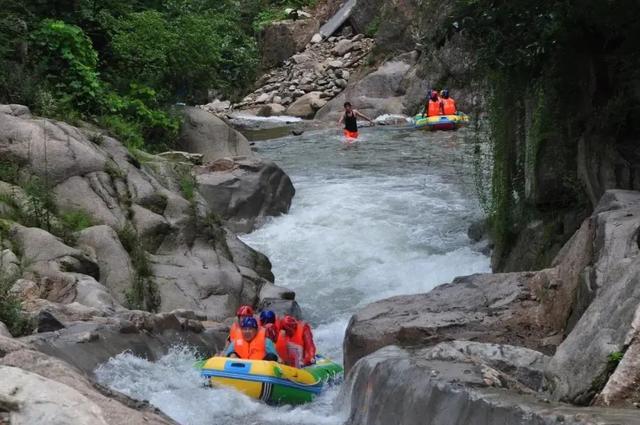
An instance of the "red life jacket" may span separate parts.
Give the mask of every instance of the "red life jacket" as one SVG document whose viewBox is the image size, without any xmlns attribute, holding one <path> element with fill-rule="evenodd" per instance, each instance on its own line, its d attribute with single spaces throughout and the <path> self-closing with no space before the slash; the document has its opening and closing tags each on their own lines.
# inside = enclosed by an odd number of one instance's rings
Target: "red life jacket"
<svg viewBox="0 0 640 425">
<path fill-rule="evenodd" d="M 428 116 L 432 116 L 443 115 L 443 106 L 440 100 L 432 101 L 434 100 L 429 100 L 427 110 L 427 114 Z"/>
<path fill-rule="evenodd" d="M 292 336 L 281 333 L 276 344 L 276 349 L 280 357 L 285 364 L 293 367 L 300 368 L 312 363 L 313 359 L 315 356 L 315 346 L 305 346 L 305 338 L 304 340 L 305 329 L 310 332 L 309 324 L 299 320 L 296 330 Z"/>
<path fill-rule="evenodd" d="M 453 98 L 446 98 L 446 99 L 442 99 L 443 107 L 443 111 L 445 115 L 455 115 L 457 112 L 456 104 Z"/>
<path fill-rule="evenodd" d="M 266 337 L 275 343 L 278 339 L 279 332 L 275 324 L 271 323 L 266 323 L 263 327 L 265 331 Z"/>
<path fill-rule="evenodd" d="M 234 352 L 242 359 L 259 360 L 263 360 L 267 354 L 266 349 L 266 334 L 264 329 L 262 327 L 252 341 L 248 342 L 242 337 L 233 341 L 234 345 Z"/>
</svg>

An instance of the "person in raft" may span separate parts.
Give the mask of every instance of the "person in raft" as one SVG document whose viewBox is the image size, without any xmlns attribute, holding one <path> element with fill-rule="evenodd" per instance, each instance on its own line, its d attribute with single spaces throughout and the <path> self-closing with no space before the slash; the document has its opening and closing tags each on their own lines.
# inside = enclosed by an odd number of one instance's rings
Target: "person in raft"
<svg viewBox="0 0 640 425">
<path fill-rule="evenodd" d="M 358 138 L 358 133 L 357 118 L 360 117 L 368 121 L 373 125 L 376 125 L 372 120 L 358 111 L 352 108 L 351 102 L 344 102 L 344 112 L 342 113 L 338 122 L 338 125 L 342 125 L 344 121 L 344 135 L 347 139 L 351 139 L 353 140 Z"/>
<path fill-rule="evenodd" d="M 289 315 L 285 315 L 280 324 L 281 330 L 276 343 L 276 349 L 283 363 L 289 366 L 299 368 L 310 365 L 315 363 L 316 349 L 310 327 L 308 324 Z"/>
<path fill-rule="evenodd" d="M 225 347 L 222 352 L 226 351 L 230 344 L 235 340 L 242 336 L 240 324 L 244 318 L 249 317 L 253 318 L 254 312 L 252 307 L 248 305 L 241 305 L 237 310 L 236 314 L 237 320 L 233 322 L 231 326 Z"/>
<path fill-rule="evenodd" d="M 449 90 L 445 88 L 441 93 L 441 101 L 443 109 L 443 115 L 457 115 L 457 110 L 456 103 L 454 99 L 449 96 Z"/>
<path fill-rule="evenodd" d="M 244 317 L 240 323 L 241 333 L 240 337 L 232 341 L 225 351 L 224 356 L 232 358 L 237 358 L 249 360 L 256 360 L 279 361 L 278 354 L 274 343 L 266 337 L 266 333 L 264 328 L 259 328 L 257 320 L 252 317 Z"/>
<path fill-rule="evenodd" d="M 280 327 L 276 315 L 273 311 L 269 310 L 261 311 L 259 318 L 259 322 L 260 326 L 264 328 L 266 333 L 267 338 L 268 338 L 275 343 L 277 341 L 280 331 Z"/>
<path fill-rule="evenodd" d="M 429 99 L 425 106 L 424 112 L 423 112 L 422 116 L 433 116 L 444 115 L 444 107 L 443 103 L 439 97 L 438 93 L 435 89 L 430 91 Z"/>
</svg>

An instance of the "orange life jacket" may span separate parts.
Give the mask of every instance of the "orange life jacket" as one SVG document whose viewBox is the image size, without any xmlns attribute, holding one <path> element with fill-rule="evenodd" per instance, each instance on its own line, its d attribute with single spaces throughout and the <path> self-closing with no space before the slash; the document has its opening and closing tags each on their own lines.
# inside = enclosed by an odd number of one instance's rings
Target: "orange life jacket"
<svg viewBox="0 0 640 425">
<path fill-rule="evenodd" d="M 446 99 L 442 99 L 443 106 L 443 110 L 445 115 L 455 115 L 457 112 L 456 104 L 453 98 L 446 98 Z"/>
<path fill-rule="evenodd" d="M 261 328 L 253 340 L 249 342 L 245 341 L 243 337 L 234 340 L 234 352 L 242 359 L 259 360 L 263 360 L 267 354 L 266 349 L 266 334 L 264 328 Z"/>
<path fill-rule="evenodd" d="M 305 355 L 304 348 L 304 337 L 305 327 L 309 326 L 305 322 L 299 321 L 296 330 L 292 336 L 289 336 L 285 334 L 280 335 L 276 344 L 276 349 L 284 364 L 294 367 L 299 368 L 304 366 L 304 361 Z"/>
<path fill-rule="evenodd" d="M 428 104 L 427 113 L 428 116 L 432 116 L 443 115 L 443 108 L 442 104 L 440 100 L 435 101 L 429 100 Z"/>
<path fill-rule="evenodd" d="M 229 336 L 229 341 L 233 342 L 234 341 L 242 338 L 242 334 L 240 326 L 238 322 L 234 321 L 230 329 Z"/>
</svg>

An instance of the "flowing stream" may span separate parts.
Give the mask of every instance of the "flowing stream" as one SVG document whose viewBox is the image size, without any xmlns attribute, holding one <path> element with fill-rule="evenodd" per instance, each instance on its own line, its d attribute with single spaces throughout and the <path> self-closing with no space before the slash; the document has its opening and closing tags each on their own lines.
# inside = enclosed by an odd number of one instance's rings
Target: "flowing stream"
<svg viewBox="0 0 640 425">
<path fill-rule="evenodd" d="M 456 276 L 490 271 L 489 259 L 467 238 L 468 224 L 482 215 L 473 190 L 473 165 L 468 158 L 471 147 L 464 143 L 464 133 L 430 133 L 384 127 L 363 130 L 361 140 L 353 145 L 344 145 L 336 130 L 313 131 L 298 137 L 289 137 L 256 143 L 260 155 L 274 159 L 291 176 L 297 191 L 290 214 L 272 219 L 257 231 L 242 237 L 245 242 L 264 253 L 271 259 L 277 284 L 293 288 L 307 318 L 314 326 L 314 334 L 319 351 L 336 360 L 342 360 L 342 338 L 350 315 L 361 306 L 373 301 L 395 295 L 426 292 Z M 203 383 L 191 366 L 196 354 L 187 347 L 176 347 L 155 364 L 123 352 L 95 372 L 102 383 L 136 398 L 146 399 L 182 424 L 199 425 L 292 424 L 341 425 L 346 418 L 338 388 L 332 388 L 311 404 L 296 408 L 266 406 L 229 390 L 203 388 Z"/>
</svg>

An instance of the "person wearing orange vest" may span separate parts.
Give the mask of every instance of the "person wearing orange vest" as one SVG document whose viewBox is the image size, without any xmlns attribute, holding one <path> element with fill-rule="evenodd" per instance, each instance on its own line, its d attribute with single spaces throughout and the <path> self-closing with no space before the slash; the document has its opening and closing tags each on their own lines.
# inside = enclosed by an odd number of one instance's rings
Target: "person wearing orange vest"
<svg viewBox="0 0 640 425">
<path fill-rule="evenodd" d="M 313 339 L 310 327 L 307 323 L 298 320 L 291 316 L 286 315 L 281 322 L 281 331 L 276 344 L 276 348 L 279 356 L 286 365 L 298 368 L 310 365 L 315 363 L 316 348 Z"/>
<path fill-rule="evenodd" d="M 457 114 L 457 109 L 456 104 L 454 99 L 449 96 L 449 89 L 443 89 L 441 96 L 441 100 L 443 107 L 443 111 L 444 115 L 453 115 Z"/>
<path fill-rule="evenodd" d="M 233 322 L 233 323 L 230 329 L 229 335 L 227 341 L 231 342 L 242 336 L 241 331 L 240 324 L 242 320 L 246 317 L 253 317 L 254 312 L 251 306 L 247 305 L 241 305 L 237 310 L 236 314 L 237 320 Z"/>
<path fill-rule="evenodd" d="M 266 337 L 266 333 L 264 328 L 258 328 L 258 324 L 255 318 L 251 317 L 244 317 L 240 323 L 241 333 L 241 337 L 234 340 L 224 352 L 224 356 L 233 358 L 237 358 L 249 360 L 259 360 L 278 361 L 278 355 L 274 343 Z"/>
<path fill-rule="evenodd" d="M 428 101 L 425 107 L 424 111 L 422 115 L 425 116 L 431 116 L 444 115 L 443 105 L 440 99 L 436 90 L 432 90 Z"/>
</svg>

